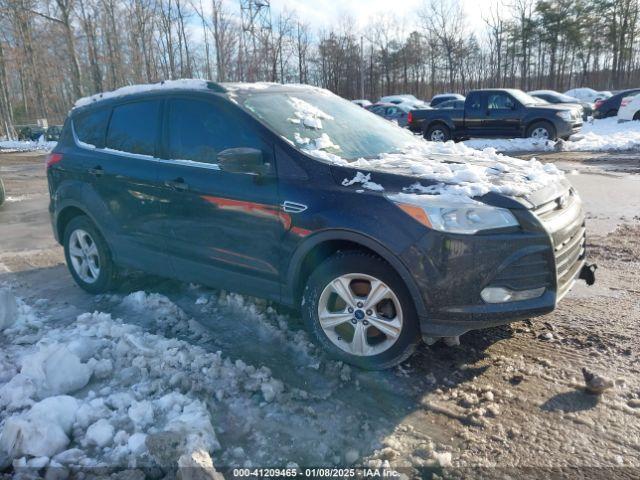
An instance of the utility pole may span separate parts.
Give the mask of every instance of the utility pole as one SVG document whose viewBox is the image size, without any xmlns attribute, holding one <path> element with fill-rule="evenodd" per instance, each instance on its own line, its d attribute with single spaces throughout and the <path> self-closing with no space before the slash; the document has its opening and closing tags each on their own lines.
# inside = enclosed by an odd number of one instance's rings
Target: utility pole
<svg viewBox="0 0 640 480">
<path fill-rule="evenodd" d="M 266 33 L 268 42 L 270 38 L 271 28 L 270 0 L 240 0 L 242 30 L 241 47 L 244 51 L 245 59 L 247 63 L 246 76 L 248 81 L 255 81 L 259 75 L 257 65 L 259 56 L 258 53 L 258 45 L 262 35 Z M 251 54 L 248 53 L 249 45 L 251 46 Z"/>
</svg>

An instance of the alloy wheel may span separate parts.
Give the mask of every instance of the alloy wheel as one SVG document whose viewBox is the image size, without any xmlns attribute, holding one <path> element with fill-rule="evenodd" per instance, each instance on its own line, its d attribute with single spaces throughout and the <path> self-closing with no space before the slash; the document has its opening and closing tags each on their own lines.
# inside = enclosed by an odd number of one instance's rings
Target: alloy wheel
<svg viewBox="0 0 640 480">
<path fill-rule="evenodd" d="M 439 142 L 443 142 L 445 139 L 445 132 L 439 129 L 436 129 L 431 132 L 431 141 Z"/>
<path fill-rule="evenodd" d="M 69 255 L 74 271 L 83 282 L 90 284 L 95 283 L 100 275 L 100 259 L 98 247 L 94 240 L 89 233 L 81 229 L 75 229 L 69 237 Z"/>
<path fill-rule="evenodd" d="M 340 275 L 329 283 L 321 293 L 318 304 L 318 317 L 321 328 L 332 343 L 347 353 L 358 356 L 371 356 L 381 354 L 387 350 L 396 342 L 402 331 L 403 325 L 403 314 L 399 299 L 390 287 L 380 280 L 372 276 L 358 273 Z"/>
<path fill-rule="evenodd" d="M 547 129 L 543 127 L 538 127 L 533 130 L 531 134 L 531 138 L 540 139 L 549 139 L 549 133 Z"/>
</svg>

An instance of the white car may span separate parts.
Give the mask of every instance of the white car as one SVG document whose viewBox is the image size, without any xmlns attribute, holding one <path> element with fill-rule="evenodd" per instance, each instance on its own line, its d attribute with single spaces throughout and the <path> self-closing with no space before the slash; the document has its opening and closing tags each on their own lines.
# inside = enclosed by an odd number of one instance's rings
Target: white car
<svg viewBox="0 0 640 480">
<path fill-rule="evenodd" d="M 620 107 L 618 111 L 618 120 L 619 122 L 623 121 L 640 120 L 640 93 L 635 93 L 637 94 L 625 97 L 621 101 Z"/>
<path fill-rule="evenodd" d="M 570 97 L 572 97 L 584 102 L 594 103 L 596 100 L 610 98 L 612 95 L 612 93 L 608 91 L 598 91 L 585 87 L 577 88 L 566 91 L 564 94 Z"/>
<path fill-rule="evenodd" d="M 400 95 L 395 95 L 385 96 L 380 98 L 379 103 L 391 103 L 397 105 L 402 104 L 406 105 L 410 105 L 414 108 L 423 108 L 428 107 L 428 103 L 425 102 L 410 94 L 404 94 Z"/>
<path fill-rule="evenodd" d="M 351 100 L 351 102 L 359 106 L 364 108 L 372 105 L 372 102 L 366 99 L 353 99 L 355 100 Z"/>
</svg>

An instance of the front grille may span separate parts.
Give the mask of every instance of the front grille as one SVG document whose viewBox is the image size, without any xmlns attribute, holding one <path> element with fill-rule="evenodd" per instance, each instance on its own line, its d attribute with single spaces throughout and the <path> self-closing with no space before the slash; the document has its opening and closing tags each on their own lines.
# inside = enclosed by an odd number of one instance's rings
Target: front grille
<svg viewBox="0 0 640 480">
<path fill-rule="evenodd" d="M 551 236 L 553 243 L 557 284 L 557 297 L 561 298 L 569 290 L 585 256 L 586 230 L 581 207 L 578 198 L 572 188 L 568 192 L 547 203 L 539 206 L 534 210 L 534 214 L 539 218 Z"/>
</svg>

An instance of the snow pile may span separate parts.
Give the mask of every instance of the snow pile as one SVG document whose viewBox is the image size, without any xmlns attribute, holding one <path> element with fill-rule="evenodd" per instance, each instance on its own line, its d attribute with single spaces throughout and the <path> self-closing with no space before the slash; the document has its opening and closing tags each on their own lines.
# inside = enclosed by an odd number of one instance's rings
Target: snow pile
<svg viewBox="0 0 640 480">
<path fill-rule="evenodd" d="M 378 191 L 382 191 L 385 189 L 380 185 L 371 181 L 371 174 L 365 174 L 361 172 L 357 172 L 354 178 L 350 180 L 345 178 L 342 182 L 342 186 L 349 186 L 355 184 L 362 184 L 363 187 L 370 190 Z"/>
<path fill-rule="evenodd" d="M 334 118 L 313 105 L 297 97 L 289 96 L 287 100 L 294 109 L 294 117 L 287 119 L 292 123 L 305 125 L 303 126 L 314 129 L 322 129 L 322 120 L 333 120 Z"/>
<path fill-rule="evenodd" d="M 8 140 L 6 141 L 0 141 L 0 151 L 8 153 L 13 152 L 40 151 L 51 151 L 58 143 L 54 141 L 46 141 L 44 135 L 36 141 L 25 140 L 17 141 Z"/>
<path fill-rule="evenodd" d="M 501 152 L 525 152 L 534 151 L 539 152 L 554 151 L 556 142 L 549 140 L 545 140 L 529 138 L 481 139 L 483 138 L 474 138 L 461 142 L 467 146 L 479 150 L 491 148 Z"/>
<path fill-rule="evenodd" d="M 595 120 L 593 122 L 585 124 L 580 132 L 570 137 L 570 141 L 562 143 L 562 150 L 571 151 L 613 151 L 636 150 L 640 150 L 640 121 L 634 121 L 618 123 L 617 117 L 610 117 L 610 118 Z"/>
<path fill-rule="evenodd" d="M 568 141 L 560 140 L 556 142 L 549 140 L 542 140 L 527 138 L 497 139 L 472 139 L 460 142 L 469 147 L 480 150 L 490 148 L 502 152 L 514 152 L 533 151 L 542 152 L 559 150 L 564 151 L 624 151 L 640 149 L 640 122 L 636 121 L 618 123 L 617 116 L 604 119 L 598 119 L 585 123 L 580 131 L 570 137 Z"/>
<path fill-rule="evenodd" d="M 122 87 L 113 91 L 99 93 L 91 96 L 81 98 L 76 101 L 74 108 L 85 106 L 98 101 L 144 92 L 165 89 L 185 89 L 190 90 L 197 89 L 202 90 L 208 88 L 209 84 L 206 80 L 196 79 L 178 79 L 176 80 L 168 80 L 152 84 L 141 84 Z"/>
</svg>

